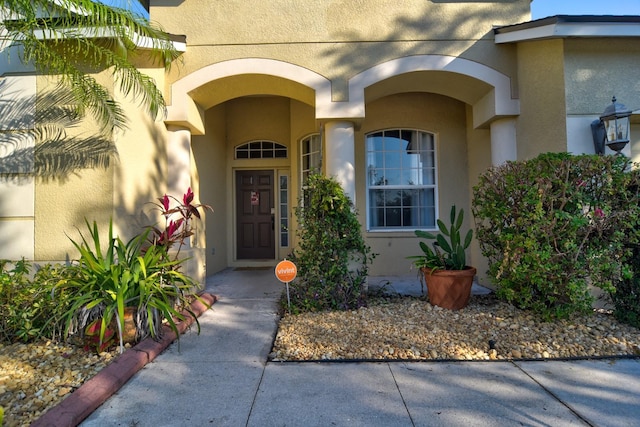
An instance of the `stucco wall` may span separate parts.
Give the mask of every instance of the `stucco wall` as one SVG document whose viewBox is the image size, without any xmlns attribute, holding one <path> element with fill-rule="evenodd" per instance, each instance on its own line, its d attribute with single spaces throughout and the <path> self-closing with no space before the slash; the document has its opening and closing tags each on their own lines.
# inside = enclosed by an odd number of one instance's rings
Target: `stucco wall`
<svg viewBox="0 0 640 427">
<path fill-rule="evenodd" d="M 227 103 L 227 141 L 233 147 L 255 139 L 269 140 L 288 145 L 290 138 L 290 123 L 289 100 L 281 97 L 252 97 L 235 99 Z M 233 159 L 233 151 L 228 152 L 229 159 Z"/>
<path fill-rule="evenodd" d="M 39 261 L 60 261 L 77 258 L 77 252 L 66 235 L 76 240 L 80 238 L 78 229 L 86 236 L 88 232 L 84 220 L 97 221 L 101 237 L 107 238 L 109 220 L 113 220 L 114 234 L 126 241 L 143 230 L 145 226 L 156 224 L 159 218 L 150 202 L 154 202 L 166 192 L 167 157 L 166 146 L 166 128 L 162 122 L 148 115 L 132 97 L 125 97 L 114 84 L 110 71 L 106 70 L 93 75 L 114 94 L 114 99 L 119 102 L 127 119 L 127 129 L 104 134 L 91 116 L 87 117 L 75 126 L 67 129 L 67 136 L 90 140 L 106 140 L 114 144 L 117 154 L 109 160 L 109 166 L 88 167 L 70 156 L 70 162 L 77 161 L 74 171 L 51 178 L 36 177 L 35 200 L 35 259 Z M 142 72 L 152 76 L 161 85 L 165 73 L 157 69 L 142 69 Z M 44 77 L 38 77 L 39 97 L 54 84 Z"/>
<path fill-rule="evenodd" d="M 205 136 L 192 136 L 192 145 L 194 160 L 199 172 L 200 201 L 211 206 L 215 211 L 206 213 L 206 260 L 207 274 L 212 274 L 223 269 L 227 266 L 227 255 L 228 239 L 227 232 L 229 220 L 225 206 L 227 194 L 231 187 L 227 176 L 226 162 L 227 152 L 230 148 L 226 145 L 226 110 L 223 104 L 207 111 L 206 116 L 207 131 Z"/>
<path fill-rule="evenodd" d="M 640 104 L 640 80 L 637 73 L 640 68 L 640 47 L 635 39 L 625 38 L 616 38 L 605 40 L 583 39 L 568 39 L 564 41 L 566 93 L 567 104 L 569 151 L 594 153 L 590 126 L 591 122 L 598 119 L 606 107 L 610 105 L 612 97 L 616 96 L 618 102 L 635 111 Z M 623 152 L 626 156 L 637 156 L 638 147 L 632 143 L 638 139 L 637 128 L 632 127 L 631 132 L 632 144 L 628 145 Z M 614 153 L 607 148 L 606 153 Z"/>
<path fill-rule="evenodd" d="M 164 194 L 166 178 L 165 124 L 146 115 L 136 99 L 122 95 L 115 84 L 110 70 L 102 70 L 91 74 L 113 94 L 128 120 L 127 131 L 103 132 L 90 113 L 82 120 L 61 123 L 66 133 L 64 142 L 57 142 L 48 137 L 37 143 L 35 170 L 26 170 L 19 180 L 13 180 L 12 186 L 2 185 L 7 193 L 2 199 L 13 200 L 16 187 L 19 192 L 22 207 L 31 206 L 29 215 L 26 208 L 19 212 L 20 218 L 12 221 L 12 227 L 20 236 L 6 236 L 11 242 L 12 253 L 5 251 L 4 256 L 13 259 L 24 256 L 37 262 L 57 262 L 77 258 L 78 254 L 69 239 L 80 240 L 79 231 L 88 236 L 85 219 L 91 223 L 95 220 L 102 237 L 106 238 L 110 219 L 113 219 L 115 234 L 126 240 L 142 230 L 142 226 L 154 223 L 151 216 L 142 213 L 151 209 L 147 203 Z M 18 80 L 33 79 L 33 94 L 37 93 L 38 115 L 49 118 L 55 116 L 50 109 L 61 105 L 52 94 L 57 87 L 57 80 L 44 76 L 27 76 Z M 162 86 L 164 72 L 155 68 L 144 68 L 141 61 L 141 72 L 151 75 Z M 117 151 L 107 162 L 102 155 L 108 146 Z M 33 121 L 33 113 L 25 115 L 22 107 L 19 112 Z M 11 210 L 2 210 L 8 214 L 14 214 Z M 0 239 L 5 235 L 0 229 Z M 24 227 L 29 222 L 31 227 Z"/>
<path fill-rule="evenodd" d="M 360 72 L 378 64 L 398 57 L 422 54 L 437 54 L 460 57 L 491 65 L 494 69 L 515 77 L 515 58 L 510 53 L 511 47 L 496 47 L 493 42 L 492 30 L 494 26 L 526 21 L 530 18 L 529 0 L 485 2 L 437 1 L 412 0 L 400 2 L 381 0 L 353 1 L 279 0 L 266 2 L 259 0 L 236 2 L 212 2 L 205 0 L 191 0 L 186 2 L 151 2 L 150 16 L 169 32 L 186 35 L 188 48 L 182 66 L 173 70 L 168 79 L 168 84 L 207 65 L 232 59 L 254 57 L 282 60 L 310 69 L 332 80 L 333 97 L 335 101 L 348 99 L 347 80 Z"/>
<path fill-rule="evenodd" d="M 62 261 L 69 258 L 77 258 L 78 253 L 64 233 L 75 239 L 79 239 L 78 229 L 86 235 L 85 218 L 91 223 L 96 220 L 99 229 L 107 233 L 109 221 L 113 211 L 114 184 L 113 179 L 114 167 L 112 162 L 108 167 L 85 168 L 80 157 L 68 156 L 65 161 L 72 163 L 73 172 L 66 172 L 64 168 L 54 167 L 54 177 L 45 178 L 36 175 L 35 198 L 35 252 L 34 257 L 36 261 Z M 90 116 L 74 127 L 66 128 L 67 137 L 77 137 L 90 140 L 98 137 L 100 128 Z M 38 96 L 41 96 L 53 87 L 56 83 L 41 75 L 37 80 Z M 108 88 L 112 88 L 108 71 L 95 75 L 98 81 Z"/>
<path fill-rule="evenodd" d="M 635 100 L 640 98 L 640 81 L 637 77 L 637 71 L 640 67 L 640 47 L 635 40 L 629 38 L 579 39 L 568 38 L 542 41 L 524 42 L 518 45 L 518 67 L 521 114 L 518 120 L 518 159 L 526 159 L 547 151 L 567 151 L 577 154 L 594 152 L 590 123 L 598 118 L 610 103 L 613 96 L 632 110 L 636 108 Z M 630 146 L 624 153 L 631 155 Z"/>
<path fill-rule="evenodd" d="M 37 183 L 35 192 L 36 210 L 35 235 L 35 261 L 63 261 L 67 259 L 77 259 L 78 253 L 65 234 L 77 242 L 81 241 L 78 229 L 84 236 L 89 236 L 85 222 L 85 218 L 91 223 L 96 220 L 102 237 L 106 238 L 113 205 L 112 199 L 113 191 L 113 172 L 111 168 L 107 170 L 84 170 L 76 175 L 70 176 L 68 180 L 63 183 L 56 181 Z"/>
<path fill-rule="evenodd" d="M 518 141 L 517 154 L 519 161 L 532 158 L 543 152 L 550 152 L 567 151 L 567 138 L 565 106 L 564 52 L 562 40 L 548 40 L 544 41 L 520 43 L 518 47 L 518 65 L 520 104 L 520 115 L 518 119 L 516 131 Z"/>
<path fill-rule="evenodd" d="M 467 104 L 467 150 L 469 173 L 468 171 L 469 183 L 469 200 L 473 199 L 473 187 L 478 184 L 479 176 L 492 166 L 491 151 L 491 132 L 487 129 L 474 129 L 471 116 L 471 108 Z M 477 268 L 477 281 L 484 286 L 491 286 L 486 274 L 488 270 L 488 260 L 482 256 L 478 241 L 475 235 L 468 252 L 468 263 Z M 470 208 L 468 211 L 470 225 L 473 225 L 474 221 Z"/>
<path fill-rule="evenodd" d="M 484 34 L 492 28 L 487 22 L 490 16 L 496 25 L 518 22 L 516 18 L 529 19 L 530 0 L 495 0 L 491 2 L 484 1 L 438 0 L 433 1 L 411 0 L 392 2 L 385 0 L 275 0 L 268 2 L 257 0 L 232 1 L 212 3 L 208 0 L 191 0 L 184 2 L 168 1 L 150 1 L 151 18 L 163 24 L 167 32 L 186 33 L 192 44 L 204 44 L 215 38 L 219 44 L 269 43 L 276 41 L 285 43 L 301 41 L 310 42 L 325 42 L 337 39 L 384 40 L 394 39 L 401 32 L 409 38 L 418 39 L 426 32 L 436 35 L 440 38 L 474 38 Z M 444 26 L 441 22 L 452 22 L 452 26 Z"/>
<path fill-rule="evenodd" d="M 611 102 L 612 96 L 616 96 L 618 101 L 633 109 L 637 109 L 640 104 L 640 81 L 638 74 L 640 67 L 640 45 L 636 39 L 624 38 L 606 39 L 608 40 L 576 39 L 568 39 L 564 41 L 567 115 L 579 115 L 592 114 L 597 118 Z"/>
<path fill-rule="evenodd" d="M 33 259 L 34 253 L 35 208 L 34 201 L 35 180 L 33 179 L 34 137 L 29 131 L 34 125 L 34 117 L 36 101 L 36 77 L 30 74 L 3 76 L 0 80 L 0 97 L 2 104 L 0 118 L 0 259 Z"/>
<path fill-rule="evenodd" d="M 234 265 L 234 242 L 233 225 L 234 212 L 233 173 L 236 168 L 247 169 L 271 168 L 289 171 L 291 193 L 289 202 L 292 209 L 297 203 L 299 180 L 299 156 L 298 143 L 301 138 L 319 130 L 313 115 L 313 108 L 300 102 L 277 97 L 253 97 L 233 100 L 210 110 L 206 113 L 207 131 L 205 136 L 193 136 L 194 157 L 199 169 L 201 198 L 204 202 L 213 204 L 217 212 L 207 218 L 207 273 L 211 274 L 229 265 Z M 405 127 L 434 132 L 438 139 L 438 150 L 440 211 L 446 214 L 453 203 L 467 211 L 467 227 L 472 223 L 468 199 L 470 192 L 467 131 L 467 106 L 451 98 L 427 93 L 406 93 L 381 98 L 367 105 L 367 118 L 356 131 L 355 139 L 356 169 L 361 171 L 365 170 L 364 136 L 367 132 L 392 127 Z M 397 233 L 366 233 L 368 242 L 379 255 L 372 270 L 372 274 L 407 274 L 411 265 L 405 257 L 414 254 L 419 249 L 413 231 Z M 289 160 L 271 159 L 235 160 L 233 154 L 235 146 L 256 139 L 272 140 L 289 146 Z M 366 186 L 364 173 L 357 173 L 357 205 L 364 230 L 366 207 Z M 473 132 L 474 139 L 470 144 L 488 146 L 488 131 Z M 479 156 L 490 163 L 490 151 Z M 292 247 L 295 245 L 295 227 L 291 228 Z"/>
<path fill-rule="evenodd" d="M 438 192 L 439 215 L 448 218 L 450 206 L 454 204 L 466 212 L 466 228 L 471 225 L 469 203 L 469 186 L 466 125 L 467 121 L 465 104 L 445 96 L 423 93 L 405 93 L 382 98 L 367 105 L 367 116 L 355 136 L 356 144 L 356 170 L 361 171 L 356 177 L 356 197 L 361 223 L 366 225 L 366 174 L 362 172 L 366 170 L 365 157 L 365 135 L 370 132 L 388 128 L 404 128 L 417 129 L 435 133 L 437 146 Z M 371 269 L 371 275 L 389 274 L 398 275 L 410 273 L 411 263 L 406 257 L 420 253 L 417 239 L 412 230 L 404 232 L 365 232 L 367 242 L 378 255 Z"/>
<path fill-rule="evenodd" d="M 485 2 L 412 0 L 396 3 L 380 0 L 360 1 L 252 1 L 215 3 L 192 0 L 188 2 L 151 2 L 151 18 L 163 25 L 167 31 L 186 35 L 188 48 L 181 65 L 170 72 L 166 81 L 167 94 L 193 76 L 197 76 L 186 91 L 188 97 L 205 110 L 221 103 L 225 105 L 227 149 L 226 243 L 229 266 L 234 264 L 234 220 L 233 169 L 238 168 L 288 168 L 292 191 L 290 203 L 297 203 L 299 154 L 297 145 L 300 138 L 319 129 L 319 123 L 314 123 L 314 91 L 300 84 L 267 75 L 274 67 L 283 73 L 295 71 L 283 64 L 313 73 L 308 79 L 330 79 L 331 101 L 350 101 L 349 80 L 365 71 L 373 84 L 364 91 L 368 103 L 364 123 L 356 122 L 356 171 L 364 165 L 364 134 L 367 123 L 373 128 L 405 126 L 433 131 L 457 143 L 440 148 L 439 161 L 445 170 L 454 171 L 451 160 L 461 155 L 464 160 L 460 170 L 440 178 L 440 209 L 447 212 L 452 202 L 466 209 L 470 225 L 469 193 L 470 189 L 466 134 L 467 114 L 465 104 L 452 98 L 472 104 L 485 100 L 493 106 L 491 84 L 481 80 L 490 73 L 500 72 L 511 88 L 501 92 L 501 102 L 508 104 L 518 93 L 516 45 L 494 45 L 492 29 L 496 25 L 524 22 L 530 18 L 528 0 Z M 463 77 L 464 71 L 445 70 L 434 72 L 407 73 L 387 79 L 375 76 L 399 65 L 393 60 L 433 54 L 432 61 L 423 62 L 436 69 L 456 56 L 488 67 Z M 289 163 L 278 165 L 260 161 L 242 162 L 233 159 L 233 146 L 254 139 L 267 139 L 290 145 Z M 376 262 L 384 266 L 379 273 L 393 269 L 401 275 L 409 265 L 403 256 L 416 253 L 417 244 L 413 238 L 410 245 L 404 244 L 411 232 L 372 237 L 391 257 Z M 446 96 L 413 95 L 420 107 L 406 109 L 404 104 L 388 104 L 392 94 L 402 92 L 435 92 Z M 358 171 L 356 181 L 357 201 L 364 229 L 366 202 L 364 175 Z M 270 59 L 254 70 L 248 68 L 234 76 L 232 59 Z M 284 120 L 285 102 L 265 103 L 253 97 L 267 94 L 289 98 L 289 123 Z M 403 252 L 388 251 L 388 245 L 404 245 Z M 483 130 L 476 138 L 487 143 L 487 132 Z M 337 114 L 319 117 L 354 118 Z M 488 127 L 489 114 L 479 122 Z M 430 119 L 424 119 L 425 110 L 432 114 Z M 451 114 L 450 104 L 455 105 L 456 114 Z M 184 94 L 176 109 L 181 111 Z M 207 173 L 199 167 L 201 179 Z M 385 68 L 375 68 L 386 63 L 391 65 Z M 207 123 L 205 134 L 212 130 Z M 208 252 L 208 264 L 213 262 Z"/>
<path fill-rule="evenodd" d="M 128 130 L 124 132 L 115 132 L 114 139 L 118 153 L 118 161 L 114 167 L 114 187 L 113 202 L 114 229 L 125 241 L 137 234 L 146 226 L 157 224 L 161 220 L 158 209 L 151 203 L 157 203 L 157 199 L 167 193 L 167 135 L 165 125 L 159 120 L 155 120 L 141 108 L 133 99 L 125 96 L 116 90 L 115 97 L 125 111 L 128 122 Z M 153 77 L 160 85 L 163 81 L 164 73 L 156 69 L 141 69 L 140 71 Z M 171 194 L 179 199 L 182 194 Z"/>
</svg>

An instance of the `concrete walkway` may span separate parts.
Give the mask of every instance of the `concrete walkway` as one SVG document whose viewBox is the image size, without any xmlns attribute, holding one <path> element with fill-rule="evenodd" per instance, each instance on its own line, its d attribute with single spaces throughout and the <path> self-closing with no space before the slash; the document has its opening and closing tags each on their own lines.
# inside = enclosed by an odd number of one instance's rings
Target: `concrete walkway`
<svg viewBox="0 0 640 427">
<path fill-rule="evenodd" d="M 324 363 L 288 363 L 266 362 L 277 327 L 276 302 L 285 286 L 275 279 L 272 270 L 226 270 L 208 279 L 207 290 L 221 299 L 200 318 L 202 332 L 198 336 L 193 329 L 182 336 L 179 349 L 175 343 L 138 373 L 84 422 L 83 426 L 397 426 L 582 426 L 632 426 L 640 423 L 640 360 L 514 362 Z M 378 278 L 378 283 L 390 282 L 401 291 L 412 293 L 420 290 L 419 282 L 398 278 Z"/>
</svg>

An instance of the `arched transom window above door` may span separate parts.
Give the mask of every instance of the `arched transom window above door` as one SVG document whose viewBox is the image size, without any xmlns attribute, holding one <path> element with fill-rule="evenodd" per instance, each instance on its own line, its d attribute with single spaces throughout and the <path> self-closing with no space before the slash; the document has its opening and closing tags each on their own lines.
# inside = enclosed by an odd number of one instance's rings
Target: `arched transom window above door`
<svg viewBox="0 0 640 427">
<path fill-rule="evenodd" d="M 252 159 L 275 158 L 288 158 L 287 147 L 274 141 L 256 140 L 258 141 L 252 141 L 235 147 L 235 159 Z"/>
</svg>

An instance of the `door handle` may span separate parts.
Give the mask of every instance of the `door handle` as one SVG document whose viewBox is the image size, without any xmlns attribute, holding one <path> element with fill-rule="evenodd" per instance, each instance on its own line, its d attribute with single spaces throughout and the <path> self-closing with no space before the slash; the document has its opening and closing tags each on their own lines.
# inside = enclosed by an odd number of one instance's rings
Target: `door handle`
<svg viewBox="0 0 640 427">
<path fill-rule="evenodd" d="M 271 221 L 272 231 L 276 230 L 275 229 L 275 215 L 273 214 L 271 214 Z"/>
</svg>

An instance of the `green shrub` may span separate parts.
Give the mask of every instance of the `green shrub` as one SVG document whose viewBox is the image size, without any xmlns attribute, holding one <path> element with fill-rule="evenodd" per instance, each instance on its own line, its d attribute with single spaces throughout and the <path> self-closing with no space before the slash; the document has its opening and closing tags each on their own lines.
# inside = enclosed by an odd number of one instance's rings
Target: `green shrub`
<svg viewBox="0 0 640 427">
<path fill-rule="evenodd" d="M 565 317 L 575 312 L 588 312 L 592 307 L 593 299 L 588 288 L 589 282 L 611 293 L 622 276 L 627 245 L 638 241 L 637 227 L 639 222 L 638 195 L 638 171 L 630 171 L 627 159 L 621 156 L 572 155 L 565 153 L 547 153 L 529 161 L 511 162 L 489 170 L 480 177 L 478 185 L 474 188 L 473 211 L 476 222 L 477 236 L 483 253 L 489 260 L 489 274 L 497 286 L 497 295 L 523 308 L 533 309 L 545 318 Z"/>
<path fill-rule="evenodd" d="M 29 262 L 22 260 L 13 262 L 6 260 L 0 260 L 0 341 L 9 342 L 29 342 L 41 338 L 59 340 L 62 336 L 63 325 L 59 320 L 66 307 L 66 300 L 54 300 L 51 294 L 51 290 L 65 271 L 63 266 L 57 266 L 47 265 L 38 270 L 31 279 L 32 266 Z"/>
<path fill-rule="evenodd" d="M 365 304 L 366 293 L 364 287 L 368 272 L 368 265 L 373 259 L 370 248 L 365 244 L 352 203 L 335 180 L 313 173 L 306 182 L 304 206 L 296 208 L 296 214 L 300 226 L 298 233 L 298 247 L 289 258 L 297 265 L 298 278 L 290 284 L 291 313 L 332 309 L 346 310 L 359 307 Z"/>
<path fill-rule="evenodd" d="M 30 284 L 28 275 L 30 266 L 24 259 L 13 264 L 7 260 L 3 260 L 0 265 L 0 331 L 3 341 L 12 342 L 17 339 L 25 340 L 37 334 L 38 332 L 37 328 L 33 326 L 33 319 L 34 315 L 33 310 L 28 308 L 32 305 L 34 291 Z"/>
<path fill-rule="evenodd" d="M 622 278 L 616 285 L 615 291 L 610 294 L 614 307 L 614 315 L 620 321 L 626 323 L 635 327 L 640 328 L 640 245 L 632 245 L 632 249 L 626 262 L 626 268 Z"/>
<path fill-rule="evenodd" d="M 80 253 L 80 259 L 68 265 L 46 265 L 36 271 L 31 280 L 31 265 L 24 260 L 13 262 L 0 259 L 0 341 L 29 341 L 39 338 L 59 340 L 70 333 L 82 337 L 87 326 L 92 326 L 98 349 L 105 348 L 105 336 L 107 332 L 120 338 L 121 351 L 125 307 L 136 307 L 137 340 L 150 335 L 158 338 L 164 320 L 179 337 L 176 322 L 192 316 L 199 331 L 199 321 L 188 303 L 199 298 L 195 293 L 200 285 L 179 270 L 184 260 L 177 257 L 186 239 L 193 235 L 192 224 L 193 217 L 201 219 L 198 209 L 211 210 L 211 206 L 193 203 L 194 195 L 190 187 L 181 200 L 167 195 L 159 199 L 156 205 L 165 221 L 164 226 L 147 227 L 142 232 L 126 243 L 113 235 L 112 223 L 109 224 L 108 241 L 103 249 L 96 223 L 87 223 L 90 239 L 80 234 L 81 242 L 72 241 Z M 178 251 L 170 258 L 169 251 L 176 246 Z M 116 333 L 107 329 L 117 329 Z"/>
</svg>

